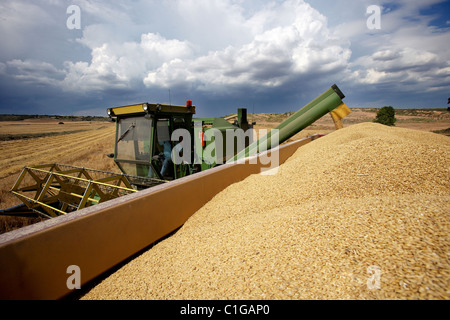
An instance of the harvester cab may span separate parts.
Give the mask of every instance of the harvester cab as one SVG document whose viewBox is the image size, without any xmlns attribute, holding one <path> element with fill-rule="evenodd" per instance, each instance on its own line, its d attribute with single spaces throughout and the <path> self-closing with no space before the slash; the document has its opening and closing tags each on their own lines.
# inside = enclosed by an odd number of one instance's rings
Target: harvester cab
<svg viewBox="0 0 450 320">
<path fill-rule="evenodd" d="M 194 119 L 195 107 L 189 99 L 185 106 L 148 103 L 111 108 L 107 110 L 108 114 L 116 123 L 116 131 L 114 161 L 124 174 L 137 177 L 146 177 L 163 180 L 174 180 L 212 167 L 227 159 L 216 159 L 225 152 L 216 152 L 225 145 L 226 131 L 239 129 L 247 130 L 253 126 L 247 122 L 246 109 L 238 109 L 237 119 L 232 123 L 222 118 L 212 118 Z M 212 143 L 212 157 L 204 159 L 202 151 Z M 232 156 L 253 142 L 251 136 L 245 143 L 241 149 L 234 150 Z M 210 129 L 214 129 L 214 135 L 205 134 Z M 219 147 L 219 141 L 223 145 Z M 138 185 L 135 181 L 131 183 Z"/>
</svg>

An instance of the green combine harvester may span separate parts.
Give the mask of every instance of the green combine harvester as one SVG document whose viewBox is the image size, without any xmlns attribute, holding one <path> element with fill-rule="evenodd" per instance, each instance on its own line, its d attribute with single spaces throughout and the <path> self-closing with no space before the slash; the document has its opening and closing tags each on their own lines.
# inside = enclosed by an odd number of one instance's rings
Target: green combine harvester
<svg viewBox="0 0 450 320">
<path fill-rule="evenodd" d="M 17 206 L 0 211 L 0 215 L 21 216 L 34 216 L 38 215 L 50 218 L 62 215 L 119 197 L 194 174 L 226 163 L 230 163 L 278 146 L 328 113 L 332 116 L 337 128 L 342 127 L 341 119 L 351 112 L 343 102 L 344 96 L 337 86 L 333 86 L 258 140 L 254 141 L 253 123 L 248 122 L 246 109 L 238 109 L 236 118 L 232 123 L 223 118 L 193 118 L 196 108 L 189 99 L 184 106 L 149 103 L 145 103 L 109 108 L 107 112 L 111 119 L 116 122 L 115 151 L 111 156 L 123 174 L 120 174 L 59 164 L 48 164 L 32 167 L 25 167 L 11 190 L 23 203 Z"/>
</svg>

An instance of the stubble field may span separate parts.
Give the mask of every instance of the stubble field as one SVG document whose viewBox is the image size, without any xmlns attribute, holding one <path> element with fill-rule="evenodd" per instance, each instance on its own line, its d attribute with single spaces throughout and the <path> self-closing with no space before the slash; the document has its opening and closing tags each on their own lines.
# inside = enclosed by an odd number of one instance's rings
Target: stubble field
<svg viewBox="0 0 450 320">
<path fill-rule="evenodd" d="M 51 163 L 67 164 L 82 167 L 108 171 L 119 172 L 114 161 L 105 155 L 114 151 L 115 124 L 110 122 L 93 122 L 83 121 L 65 122 L 61 124 L 55 120 L 27 120 L 23 121 L 0 122 L 0 136 L 9 136 L 0 141 L 0 209 L 6 209 L 22 202 L 9 192 L 24 166 L 30 166 Z M 41 220 L 35 219 L 8 217 L 0 217 L 0 234 Z M 36 138 L 21 138 L 25 136 L 29 137 L 34 135 Z"/>
</svg>

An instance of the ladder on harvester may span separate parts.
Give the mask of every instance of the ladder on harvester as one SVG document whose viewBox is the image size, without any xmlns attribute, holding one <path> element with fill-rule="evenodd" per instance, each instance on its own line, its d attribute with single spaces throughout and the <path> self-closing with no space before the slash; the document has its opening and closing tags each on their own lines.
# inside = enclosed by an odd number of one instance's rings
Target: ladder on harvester
<svg viewBox="0 0 450 320">
<path fill-rule="evenodd" d="M 25 216 L 38 214 L 47 218 L 51 218 L 62 215 L 119 197 L 133 193 L 145 188 L 164 183 L 165 181 L 152 178 L 138 177 L 104 171 L 59 164 L 48 164 L 24 168 L 10 192 L 17 196 L 24 204 L 12 208 L 8 211 L 2 210 L 0 215 Z"/>
</svg>

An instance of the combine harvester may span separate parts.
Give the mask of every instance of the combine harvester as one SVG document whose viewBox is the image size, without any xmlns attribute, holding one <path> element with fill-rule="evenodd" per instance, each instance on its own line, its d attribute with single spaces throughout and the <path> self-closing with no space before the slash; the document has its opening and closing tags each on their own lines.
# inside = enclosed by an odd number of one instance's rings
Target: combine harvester
<svg viewBox="0 0 450 320">
<path fill-rule="evenodd" d="M 239 149 L 232 148 L 231 157 L 254 140 L 253 139 L 251 127 L 248 123 L 245 109 L 238 109 L 238 119 L 233 125 L 222 118 L 192 119 L 196 109 L 189 100 L 186 106 L 178 106 L 146 103 L 108 109 L 107 111 L 112 120 L 116 122 L 115 153 L 110 155 L 122 172 L 121 174 L 60 164 L 47 164 L 24 168 L 13 187 L 11 192 L 21 200 L 22 204 L 0 212 L 0 214 L 16 216 L 43 216 L 47 218 L 53 218 L 122 196 L 142 190 L 212 168 L 226 160 L 226 150 L 222 150 L 226 145 L 227 132 L 235 133 L 238 128 L 248 133 L 246 137 L 242 136 L 243 146 Z M 177 143 L 170 140 L 178 133 L 183 133 L 187 139 L 182 143 L 185 151 L 179 162 L 171 160 L 165 164 L 163 159 L 168 158 Z M 204 150 L 210 150 L 208 157 L 204 156 Z M 162 166 L 167 165 L 164 173 Z"/>
<path fill-rule="evenodd" d="M 253 142 L 253 124 L 248 124 L 246 109 L 238 109 L 237 119 L 233 124 L 222 118 L 193 119 L 195 108 L 189 100 L 185 106 L 177 106 L 146 103 L 108 109 L 108 114 L 116 123 L 115 153 L 110 155 L 121 170 L 121 174 L 57 164 L 25 167 L 10 192 L 23 201 L 22 205 L 0 211 L 0 215 L 23 216 L 37 215 L 53 218 L 0 236 L 0 299 L 58 299 L 68 296 L 74 291 L 182 226 L 187 219 L 224 188 L 249 176 L 279 166 L 301 146 L 316 139 L 317 135 L 279 146 L 284 142 L 328 113 L 332 116 L 337 129 L 342 127 L 341 119 L 351 112 L 342 100 L 344 96 L 337 86 L 332 87 L 258 140 Z M 72 269 L 80 272 L 71 276 Z M 74 286 L 69 282 L 77 278 Z M 177 201 L 178 197 L 189 201 Z"/>
</svg>

